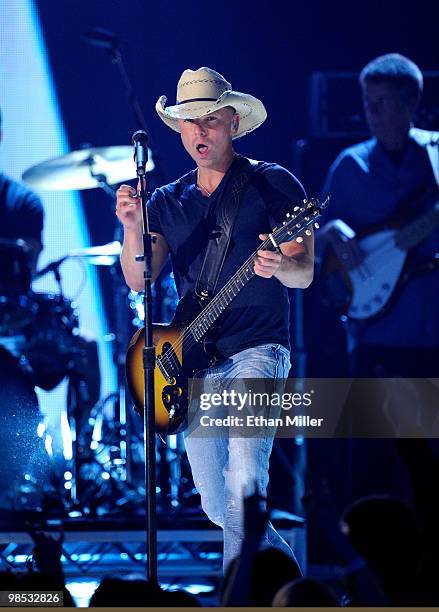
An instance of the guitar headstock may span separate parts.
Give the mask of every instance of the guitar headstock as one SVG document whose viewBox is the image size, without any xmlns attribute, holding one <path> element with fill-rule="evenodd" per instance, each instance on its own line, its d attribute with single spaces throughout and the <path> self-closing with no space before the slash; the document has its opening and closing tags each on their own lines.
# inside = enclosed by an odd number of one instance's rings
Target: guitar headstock
<svg viewBox="0 0 439 612">
<path fill-rule="evenodd" d="M 291 212 L 287 214 L 285 219 L 282 224 L 276 227 L 271 234 L 277 244 L 294 240 L 299 243 L 304 241 L 303 235 L 310 236 L 312 233 L 310 227 L 313 226 L 318 230 L 319 226 L 316 222 L 328 205 L 329 201 L 329 195 L 322 203 L 316 198 L 304 199 L 301 205 L 296 205 Z"/>
</svg>

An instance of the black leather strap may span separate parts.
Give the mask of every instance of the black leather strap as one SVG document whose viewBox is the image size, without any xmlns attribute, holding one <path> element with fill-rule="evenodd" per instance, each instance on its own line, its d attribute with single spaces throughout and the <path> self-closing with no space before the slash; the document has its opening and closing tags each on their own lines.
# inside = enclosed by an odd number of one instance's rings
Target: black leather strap
<svg viewBox="0 0 439 612">
<path fill-rule="evenodd" d="M 220 201 L 216 205 L 214 213 L 214 228 L 209 238 L 204 259 L 197 281 L 195 292 L 199 299 L 208 300 L 213 297 L 230 242 L 233 229 L 242 196 L 253 172 L 255 163 L 240 155 L 236 155 L 231 168 L 231 172 Z"/>
</svg>

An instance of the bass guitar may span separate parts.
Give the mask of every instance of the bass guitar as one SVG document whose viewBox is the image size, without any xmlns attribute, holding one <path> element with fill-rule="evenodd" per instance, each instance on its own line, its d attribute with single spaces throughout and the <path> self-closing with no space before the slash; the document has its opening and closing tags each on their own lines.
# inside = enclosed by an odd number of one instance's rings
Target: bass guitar
<svg viewBox="0 0 439 612">
<path fill-rule="evenodd" d="M 330 303 L 348 317 L 355 320 L 366 320 L 380 315 L 390 303 L 399 285 L 411 277 L 406 267 L 408 252 L 422 242 L 439 224 L 439 200 L 436 193 L 427 198 L 427 210 L 415 219 L 399 228 L 392 227 L 388 224 L 380 229 L 370 230 L 359 236 L 342 220 L 336 219 L 325 226 L 332 252 L 322 267 L 322 278 L 325 291 Z M 422 270 L 434 269 L 438 263 L 432 260 Z"/>
<path fill-rule="evenodd" d="M 242 289 L 255 276 L 254 267 L 255 250 L 215 296 L 209 302 L 193 294 L 182 297 L 178 305 L 171 325 L 155 324 L 153 328 L 153 339 L 156 350 L 156 366 L 154 376 L 156 430 L 163 434 L 173 434 L 184 430 L 186 426 L 186 418 L 189 399 L 188 380 L 211 364 L 206 348 L 206 336 L 216 321 Z M 327 200 L 321 204 L 317 199 L 305 200 L 301 206 L 295 206 L 282 223 L 274 229 L 256 250 L 276 250 L 279 244 L 294 240 L 303 242 L 303 234 L 312 235 L 309 227 L 313 225 L 327 204 Z M 144 328 L 140 328 L 130 340 L 126 361 L 126 370 L 128 387 L 138 413 L 143 414 L 144 385 L 143 380 L 142 357 Z"/>
</svg>

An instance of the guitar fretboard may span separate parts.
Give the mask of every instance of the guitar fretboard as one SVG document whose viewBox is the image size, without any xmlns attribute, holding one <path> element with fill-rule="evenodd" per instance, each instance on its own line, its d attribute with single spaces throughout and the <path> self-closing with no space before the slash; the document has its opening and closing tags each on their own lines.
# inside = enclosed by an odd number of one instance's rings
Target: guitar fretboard
<svg viewBox="0 0 439 612">
<path fill-rule="evenodd" d="M 258 250 L 275 250 L 276 245 L 296 239 L 299 243 L 304 239 L 298 235 L 304 233 L 310 236 L 311 232 L 308 228 L 321 214 L 321 210 L 327 206 L 329 197 L 322 204 L 317 200 L 304 200 L 302 206 L 295 206 L 292 213 L 287 215 L 283 223 L 274 229 L 266 240 L 261 243 L 218 293 L 200 313 L 185 329 L 174 344 L 167 349 L 160 358 L 160 364 L 163 374 L 168 380 L 178 372 L 180 365 L 176 356 L 186 342 L 186 350 L 192 344 L 200 341 L 228 306 L 255 274 L 254 269 L 254 261 Z"/>
<path fill-rule="evenodd" d="M 257 251 L 254 251 L 250 256 L 212 300 L 186 329 L 186 333 L 190 334 L 195 341 L 199 341 L 208 331 L 226 308 L 255 274 L 253 267 Z M 302 208 L 296 206 L 293 212 L 298 214 L 287 215 L 287 220 L 272 232 L 276 244 L 294 239 L 308 227 L 320 214 L 321 209 L 325 207 L 328 200 L 321 204 L 315 200 L 303 202 L 307 205 Z M 268 238 L 260 244 L 257 250 L 274 250 L 273 242 Z"/>
<path fill-rule="evenodd" d="M 222 313 L 247 283 L 255 274 L 253 267 L 253 261 L 256 255 L 256 250 L 237 271 L 220 291 L 187 328 L 186 331 L 192 334 L 195 341 L 199 341 L 208 331 Z M 260 245 L 259 249 L 272 250 L 272 246 L 269 239 Z"/>
<path fill-rule="evenodd" d="M 439 222 L 439 201 L 437 201 L 432 208 L 420 217 L 400 230 L 395 237 L 395 245 L 402 249 L 405 250 L 412 248 L 424 240 Z"/>
</svg>

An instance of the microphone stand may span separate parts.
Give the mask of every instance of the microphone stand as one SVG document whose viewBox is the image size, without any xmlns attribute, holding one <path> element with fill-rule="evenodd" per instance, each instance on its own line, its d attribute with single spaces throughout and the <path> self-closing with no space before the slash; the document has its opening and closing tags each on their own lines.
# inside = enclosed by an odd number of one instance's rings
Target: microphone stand
<svg viewBox="0 0 439 612">
<path fill-rule="evenodd" d="M 143 246 L 143 255 L 136 255 L 136 261 L 144 261 L 144 310 L 145 314 L 143 358 L 144 398 L 144 408 L 143 412 L 144 426 L 145 474 L 146 508 L 147 580 L 157 583 L 157 536 L 156 513 L 156 449 L 154 376 L 155 362 L 155 350 L 152 337 L 152 249 L 153 237 L 149 232 L 149 224 L 146 204 L 148 195 L 145 189 L 146 185 L 144 167 L 137 166 L 137 175 L 141 185 L 140 193 L 142 216 Z"/>
<path fill-rule="evenodd" d="M 137 123 L 147 135 L 155 166 L 155 172 L 159 185 L 166 183 L 160 158 L 155 147 L 153 140 L 148 129 L 145 117 L 133 88 L 131 82 L 124 64 L 121 52 L 118 46 L 115 46 L 110 49 L 110 53 L 112 58 L 112 63 L 117 67 L 126 91 L 126 95 L 130 103 L 134 117 Z"/>
<path fill-rule="evenodd" d="M 107 50 L 111 58 L 112 63 L 116 66 L 118 70 L 137 125 L 148 135 L 148 142 L 153 155 L 155 166 L 155 174 L 160 185 L 166 182 L 161 162 L 148 129 L 146 120 L 137 96 L 132 85 L 130 78 L 126 69 L 120 48 L 118 37 L 111 31 L 99 27 L 90 29 L 83 34 L 88 43 L 103 48 Z"/>
</svg>

